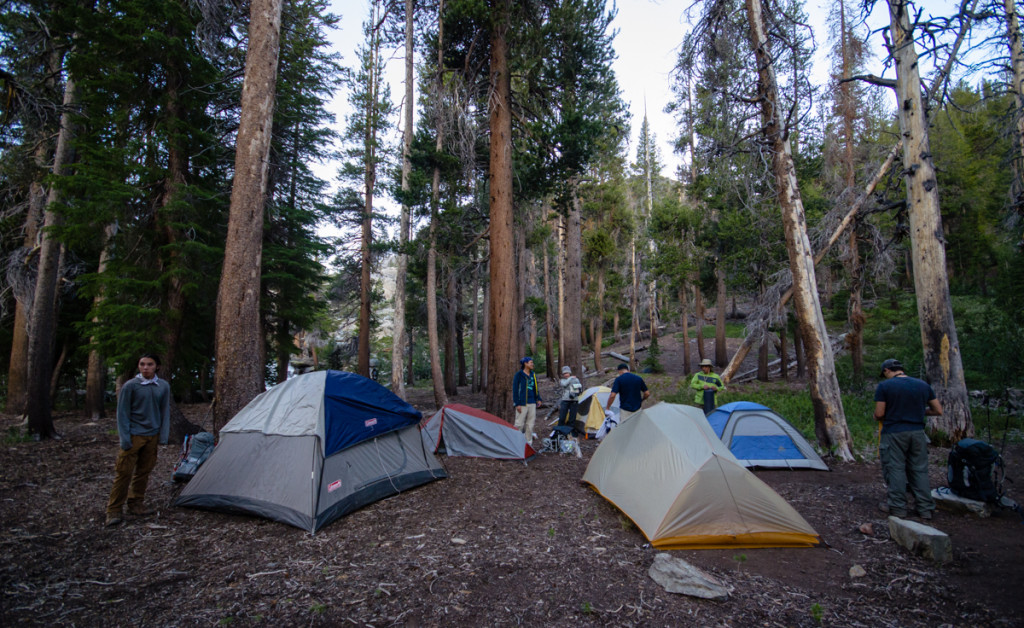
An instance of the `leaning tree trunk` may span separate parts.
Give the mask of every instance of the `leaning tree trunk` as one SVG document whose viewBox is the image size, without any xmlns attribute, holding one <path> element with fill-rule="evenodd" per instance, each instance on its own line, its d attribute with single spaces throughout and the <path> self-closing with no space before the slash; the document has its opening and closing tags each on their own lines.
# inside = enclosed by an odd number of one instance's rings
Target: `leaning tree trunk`
<svg viewBox="0 0 1024 628">
<path fill-rule="evenodd" d="M 944 445 L 973 435 L 973 427 L 950 296 L 939 201 L 939 191 L 930 152 L 927 116 L 922 98 L 917 55 L 910 25 L 908 3 L 904 0 L 889 0 L 892 50 L 897 72 L 898 116 L 903 139 L 904 180 L 907 187 L 914 281 L 926 374 L 943 408 L 943 416 L 931 418 L 928 430 Z"/>
<path fill-rule="evenodd" d="M 777 195 L 781 208 L 793 282 L 795 309 L 809 359 L 809 380 L 811 397 L 815 412 L 815 428 L 820 443 L 845 461 L 852 461 L 851 438 L 846 422 L 831 348 L 816 287 L 813 253 L 807 233 L 805 216 L 788 138 L 784 134 L 785 128 L 784 111 L 780 104 L 778 87 L 766 36 L 760 0 L 746 0 L 751 42 L 757 61 L 759 80 L 758 88 L 762 111 L 763 130 L 772 150 L 772 169 L 776 181 Z"/>
<path fill-rule="evenodd" d="M 50 438 L 56 436 L 51 414 L 52 404 L 50 380 L 52 375 L 54 340 L 57 320 L 57 290 L 62 246 L 55 238 L 51 229 L 61 226 L 62 218 L 54 209 L 60 197 L 56 185 L 51 185 L 47 198 L 39 257 L 36 283 L 31 310 L 28 319 L 26 410 L 29 432 L 35 434 L 40 438 Z M 70 77 L 66 83 L 59 131 L 52 170 L 54 177 L 62 176 L 66 164 L 70 161 L 72 128 L 71 109 L 76 101 L 76 85 Z"/>
<path fill-rule="evenodd" d="M 508 28 L 510 0 L 492 0 L 490 4 L 494 14 L 492 18 L 490 71 L 491 93 L 489 101 L 490 151 L 489 188 L 490 238 L 490 276 L 489 333 L 490 351 L 487 378 L 486 410 L 507 420 L 512 418 L 512 381 L 516 365 L 515 359 L 518 301 L 515 278 L 515 259 L 513 247 L 513 208 L 511 88 L 506 35 Z"/>
<path fill-rule="evenodd" d="M 224 261 L 218 294 L 216 336 L 215 425 L 223 425 L 263 389 L 262 339 L 259 316 L 262 244 L 265 199 L 276 85 L 282 0 L 252 0 L 248 47 L 241 101 L 241 118 L 237 135 L 236 156 Z"/>
<path fill-rule="evenodd" d="M 404 398 L 405 392 L 403 373 L 405 340 L 406 282 L 408 259 L 406 248 L 409 238 L 411 208 L 407 201 L 403 201 L 401 212 L 393 310 L 391 389 L 398 396 Z M 410 189 L 411 163 L 411 150 L 413 130 L 414 86 L 414 43 L 413 0 L 405 0 L 406 23 L 405 56 L 405 94 L 403 116 L 403 140 L 401 186 L 403 193 L 408 193 Z M 477 364 L 474 358 L 474 371 Z"/>
</svg>

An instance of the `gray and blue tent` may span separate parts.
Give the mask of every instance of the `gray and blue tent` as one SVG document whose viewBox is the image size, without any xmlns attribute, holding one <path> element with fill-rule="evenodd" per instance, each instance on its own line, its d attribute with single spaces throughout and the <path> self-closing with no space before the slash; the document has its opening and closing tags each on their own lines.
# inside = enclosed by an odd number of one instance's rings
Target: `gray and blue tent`
<svg viewBox="0 0 1024 628">
<path fill-rule="evenodd" d="M 746 467 L 773 468 L 796 468 L 830 470 L 798 430 L 781 416 L 768 407 L 753 402 L 739 401 L 723 404 L 706 417 L 714 431 L 734 456 Z"/>
<path fill-rule="evenodd" d="M 367 504 L 446 476 L 444 469 L 425 447 L 419 433 L 420 412 L 379 384 L 356 374 L 339 371 L 320 371 L 291 378 L 255 398 L 220 430 L 220 442 L 176 501 L 174 505 L 261 516 L 312 532 Z"/>
</svg>

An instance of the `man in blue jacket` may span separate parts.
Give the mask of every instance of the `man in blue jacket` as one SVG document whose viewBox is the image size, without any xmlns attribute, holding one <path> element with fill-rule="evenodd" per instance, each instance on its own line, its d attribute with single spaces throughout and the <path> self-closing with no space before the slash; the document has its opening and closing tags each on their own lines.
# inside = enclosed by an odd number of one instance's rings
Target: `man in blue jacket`
<svg viewBox="0 0 1024 628">
<path fill-rule="evenodd" d="M 106 509 L 106 526 L 115 526 L 123 522 L 122 508 L 127 501 L 129 514 L 141 516 L 154 513 L 143 504 L 149 476 L 157 461 L 157 445 L 167 445 L 170 426 L 170 405 L 171 393 L 169 384 L 158 377 L 159 357 L 145 353 L 138 361 L 138 375 L 123 385 L 119 395 L 117 407 L 117 421 L 120 449 L 115 468 L 115 478 Z"/>
<path fill-rule="evenodd" d="M 528 442 L 532 445 L 537 405 L 542 401 L 536 376 L 534 372 L 534 363 L 532 357 L 527 356 L 520 360 L 521 370 L 514 375 L 513 382 L 513 402 L 515 406 L 515 428 L 524 433 Z"/>
</svg>

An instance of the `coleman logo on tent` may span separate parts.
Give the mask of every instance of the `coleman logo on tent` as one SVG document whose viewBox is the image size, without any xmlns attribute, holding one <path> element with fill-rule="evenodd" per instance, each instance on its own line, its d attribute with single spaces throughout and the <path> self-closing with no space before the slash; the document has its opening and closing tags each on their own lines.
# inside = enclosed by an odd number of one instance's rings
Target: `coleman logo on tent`
<svg viewBox="0 0 1024 628">
<path fill-rule="evenodd" d="M 371 418 L 373 419 L 369 419 L 364 422 L 364 426 L 368 428 L 372 427 L 376 425 L 378 421 L 377 418 Z"/>
<path fill-rule="evenodd" d="M 342 483 L 341 480 L 337 480 L 333 482 L 331 482 L 328 486 L 328 493 L 333 492 L 338 489 L 341 488 Z"/>
</svg>

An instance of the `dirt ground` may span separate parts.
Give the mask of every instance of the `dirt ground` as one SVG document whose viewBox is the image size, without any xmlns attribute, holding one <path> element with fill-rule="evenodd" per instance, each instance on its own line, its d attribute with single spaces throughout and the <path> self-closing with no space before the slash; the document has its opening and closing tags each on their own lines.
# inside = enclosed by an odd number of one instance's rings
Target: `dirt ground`
<svg viewBox="0 0 1024 628">
<path fill-rule="evenodd" d="M 932 524 L 952 537 L 954 561 L 941 566 L 911 555 L 890 540 L 885 515 L 875 508 L 884 494 L 877 462 L 831 463 L 832 471 L 757 471 L 757 475 L 791 503 L 828 543 L 820 548 L 672 551 L 726 583 L 733 590 L 727 602 L 710 602 L 667 592 L 646 575 L 656 553 L 626 517 L 580 481 L 597 442 L 584 441 L 582 457 L 542 453 L 528 463 L 441 457 L 450 477 L 370 505 L 312 534 L 268 520 L 171 507 L 179 487 L 169 481 L 177 447 L 162 448 L 148 496 L 160 512 L 110 529 L 103 527 L 104 506 L 112 480 L 117 441 L 113 418 L 94 422 L 70 413 L 56 417 L 61 441 L 0 444 L 0 625 L 149 626 L 273 625 L 440 626 L 587 625 L 645 626 L 1023 626 L 1024 528 L 1021 516 L 1009 512 L 985 519 L 939 512 Z M 1004 453 L 1008 477 L 1021 477 L 1024 447 L 1012 443 Z M 932 485 L 942 485 L 947 451 L 937 448 L 932 453 Z M 418 388 L 409 399 L 425 413 L 433 409 L 432 394 Z M 207 412 L 203 406 L 181 408 L 197 423 Z M 456 401 L 482 408 L 482 397 L 463 394 Z M 0 414 L 0 432 L 7 434 L 16 417 Z M 663 345 L 666 365 L 680 349 Z M 856 564 L 867 573 L 860 578 L 849 575 Z M 871 535 L 858 530 L 866 522 L 874 525 Z"/>
</svg>

